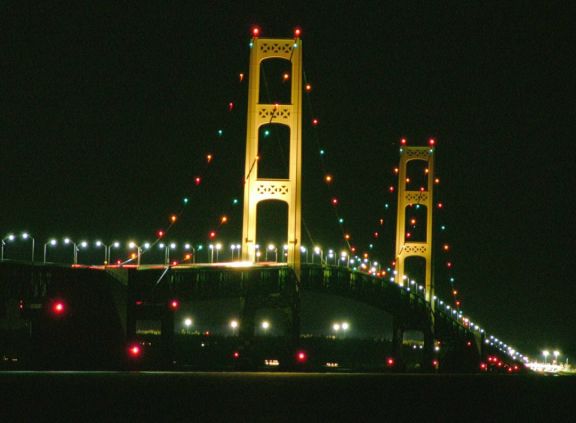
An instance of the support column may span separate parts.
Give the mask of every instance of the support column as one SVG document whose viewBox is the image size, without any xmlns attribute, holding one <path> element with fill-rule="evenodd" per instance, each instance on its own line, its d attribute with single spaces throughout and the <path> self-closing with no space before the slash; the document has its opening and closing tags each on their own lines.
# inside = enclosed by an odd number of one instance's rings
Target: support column
<svg viewBox="0 0 576 423">
<path fill-rule="evenodd" d="M 400 153 L 398 188 L 397 222 L 396 241 L 396 280 L 399 285 L 403 286 L 405 275 L 405 258 L 413 256 L 423 257 L 426 261 L 425 288 L 425 298 L 430 304 L 434 312 L 434 286 L 432 270 L 432 226 L 434 174 L 434 147 L 412 147 L 402 146 Z M 425 206 L 427 210 L 427 221 L 426 240 L 422 242 L 406 242 L 406 206 L 417 204 Z M 407 167 L 408 161 L 419 160 L 427 162 L 428 178 L 426 189 L 419 191 L 412 191 L 406 190 Z"/>
<path fill-rule="evenodd" d="M 250 58 L 246 146 L 242 252 L 243 261 L 255 262 L 256 254 L 257 206 L 260 201 L 274 200 L 285 201 L 288 206 L 288 231 L 287 238 L 289 266 L 293 267 L 298 279 L 300 274 L 301 218 L 301 159 L 302 153 L 301 130 L 302 60 L 302 44 L 300 38 L 290 39 L 272 39 L 256 37 L 252 39 Z M 258 135 L 260 126 L 275 123 L 288 126 L 290 131 L 289 179 L 258 178 Z M 260 68 L 262 61 L 273 58 L 285 59 L 291 63 L 291 104 L 259 104 Z"/>
</svg>

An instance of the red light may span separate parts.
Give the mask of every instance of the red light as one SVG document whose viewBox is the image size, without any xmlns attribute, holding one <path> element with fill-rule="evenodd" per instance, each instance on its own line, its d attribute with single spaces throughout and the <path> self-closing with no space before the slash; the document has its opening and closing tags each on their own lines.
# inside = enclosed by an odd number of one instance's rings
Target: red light
<svg viewBox="0 0 576 423">
<path fill-rule="evenodd" d="M 315 118 L 312 120 L 312 125 L 315 126 L 317 126 L 319 122 L 319 120 Z"/>
<path fill-rule="evenodd" d="M 213 231 L 209 233 L 209 237 L 212 239 L 214 239 L 216 236 L 216 232 Z"/>
<path fill-rule="evenodd" d="M 467 345 L 466 343 L 467 347 L 471 347 L 472 346 L 472 342 L 471 341 L 467 341 Z"/>
<path fill-rule="evenodd" d="M 407 142 L 405 138 L 402 138 L 401 141 L 401 145 L 406 145 Z"/>
<path fill-rule="evenodd" d="M 435 144 L 435 140 L 431 138 L 430 140 L 429 138 L 429 144 L 430 146 L 434 146 Z"/>
<path fill-rule="evenodd" d="M 239 352 L 237 351 L 236 350 L 233 354 L 233 358 L 236 359 L 238 359 L 240 356 Z"/>
<path fill-rule="evenodd" d="M 434 368 L 438 368 L 439 364 L 439 361 L 435 359 L 435 360 L 432 361 L 432 364 Z"/>
<path fill-rule="evenodd" d="M 164 236 L 164 232 L 161 230 L 160 229 L 157 233 L 158 238 L 162 238 Z"/>
<path fill-rule="evenodd" d="M 52 305 L 52 312 L 56 315 L 62 315 L 65 313 L 66 309 L 64 302 L 60 301 L 55 301 Z"/>
<path fill-rule="evenodd" d="M 443 203 L 438 203 L 437 206 L 439 208 L 443 208 Z"/>
<path fill-rule="evenodd" d="M 395 363 L 395 360 L 391 357 L 386 360 L 386 363 L 388 367 L 393 367 Z"/>
<path fill-rule="evenodd" d="M 482 370 L 486 370 L 487 368 L 487 367 L 486 363 L 482 363 L 481 362 L 480 367 Z"/>
<path fill-rule="evenodd" d="M 296 39 L 297 38 L 300 37 L 301 33 L 301 29 L 300 28 L 296 28 L 294 31 L 294 35 Z"/>
<path fill-rule="evenodd" d="M 142 351 L 141 352 L 141 347 L 137 344 L 133 344 L 129 346 L 128 351 L 129 355 L 134 358 L 136 358 L 140 356 Z"/>
<path fill-rule="evenodd" d="M 336 206 L 338 204 L 338 200 L 337 198 L 333 198 L 331 201 L 332 205 Z"/>
<path fill-rule="evenodd" d="M 179 305 L 180 305 L 178 300 L 174 299 L 170 302 L 170 307 L 174 310 L 178 309 Z"/>
<path fill-rule="evenodd" d="M 390 185 L 389 190 L 391 193 L 394 192 L 394 186 L 391 186 Z"/>
<path fill-rule="evenodd" d="M 137 305 L 142 305 L 143 303 L 143 301 L 141 300 L 136 300 L 135 303 Z"/>
<path fill-rule="evenodd" d="M 253 27 L 252 29 L 252 33 L 253 37 L 258 37 L 260 34 L 260 28 L 258 27 Z"/>
<path fill-rule="evenodd" d="M 195 185 L 199 186 L 201 182 L 201 178 L 200 177 L 196 177 L 195 180 Z"/>
<path fill-rule="evenodd" d="M 312 88 L 311 84 L 309 83 L 308 82 L 305 86 L 305 88 L 306 92 L 310 92 Z"/>
<path fill-rule="evenodd" d="M 305 352 L 303 351 L 299 351 L 296 356 L 298 362 L 302 363 L 306 362 L 307 358 L 307 356 Z"/>
<path fill-rule="evenodd" d="M 228 107 L 229 111 L 232 111 L 234 107 L 234 103 L 233 102 L 229 102 Z"/>
</svg>

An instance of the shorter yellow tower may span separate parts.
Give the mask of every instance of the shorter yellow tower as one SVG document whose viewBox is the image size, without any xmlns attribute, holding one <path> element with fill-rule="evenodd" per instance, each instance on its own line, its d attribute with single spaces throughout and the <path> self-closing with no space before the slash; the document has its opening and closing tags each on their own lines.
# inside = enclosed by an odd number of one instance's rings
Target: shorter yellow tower
<svg viewBox="0 0 576 423">
<path fill-rule="evenodd" d="M 397 223 L 396 246 L 396 282 L 402 286 L 406 280 L 405 265 L 406 258 L 416 256 L 424 258 L 426 262 L 425 279 L 425 297 L 434 309 L 434 287 L 432 271 L 432 228 L 434 173 L 434 147 L 410 147 L 403 145 L 400 150 L 400 160 L 398 172 L 398 186 Z M 414 242 L 407 241 L 406 230 L 406 208 L 413 205 L 420 205 L 426 207 L 427 212 L 426 225 L 426 241 Z M 408 161 L 419 160 L 427 162 L 427 183 L 423 190 L 415 191 L 406 190 Z"/>
</svg>

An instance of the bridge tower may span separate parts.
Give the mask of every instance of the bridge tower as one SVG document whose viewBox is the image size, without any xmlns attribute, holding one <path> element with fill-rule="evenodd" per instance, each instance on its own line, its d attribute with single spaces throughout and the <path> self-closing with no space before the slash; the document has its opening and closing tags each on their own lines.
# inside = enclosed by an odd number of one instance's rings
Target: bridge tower
<svg viewBox="0 0 576 423">
<path fill-rule="evenodd" d="M 405 258 L 415 256 L 424 258 L 426 263 L 425 274 L 425 298 L 434 310 L 434 286 L 432 270 L 432 227 L 434 172 L 434 147 L 410 147 L 403 145 L 400 150 L 400 160 L 398 172 L 398 186 L 397 225 L 396 238 L 396 282 L 402 286 L 407 276 L 405 272 Z M 414 242 L 407 241 L 406 222 L 406 208 L 412 205 L 420 205 L 426 207 L 426 241 Z M 419 160 L 427 162 L 427 186 L 418 191 L 407 190 L 407 171 L 408 163 L 414 160 Z"/>
<path fill-rule="evenodd" d="M 282 201 L 288 204 L 287 262 L 293 268 L 298 279 L 300 275 L 301 215 L 301 157 L 302 153 L 301 126 L 302 58 L 302 45 L 297 31 L 295 39 L 280 39 L 258 38 L 255 33 L 251 43 L 249 82 L 244 190 L 243 231 L 242 240 L 242 256 L 244 261 L 256 262 L 257 204 L 263 201 L 272 200 Z M 271 123 L 281 124 L 288 127 L 290 132 L 289 171 L 288 179 L 258 178 L 258 162 L 259 128 L 263 125 Z M 276 58 L 285 59 L 291 63 L 291 104 L 267 104 L 259 103 L 260 95 L 260 66 L 263 61 Z"/>
</svg>

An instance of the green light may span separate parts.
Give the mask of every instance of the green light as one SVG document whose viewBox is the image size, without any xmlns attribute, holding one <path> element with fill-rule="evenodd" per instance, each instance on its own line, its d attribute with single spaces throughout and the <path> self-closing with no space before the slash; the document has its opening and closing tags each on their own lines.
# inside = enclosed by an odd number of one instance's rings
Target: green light
<svg viewBox="0 0 576 423">
<path fill-rule="evenodd" d="M 189 200 L 188 198 L 183 198 L 183 202 L 186 206 L 188 204 Z"/>
<path fill-rule="evenodd" d="M 338 220 L 340 224 L 344 223 L 344 219 L 343 218 L 339 218 L 339 220 Z"/>
<path fill-rule="evenodd" d="M 369 249 L 373 249 L 374 245 L 373 247 L 373 244 L 369 244 Z"/>
<path fill-rule="evenodd" d="M 321 149 L 320 152 L 320 154 L 321 156 L 325 154 L 325 150 Z"/>
<path fill-rule="evenodd" d="M 387 203 L 384 205 L 387 210 L 389 208 L 389 204 Z"/>
<path fill-rule="evenodd" d="M 219 129 L 217 133 L 218 133 L 218 136 L 222 136 L 223 134 L 223 130 L 221 129 Z"/>
<path fill-rule="evenodd" d="M 240 201 L 236 198 L 234 198 L 232 202 L 233 205 L 237 205 L 239 202 Z"/>
<path fill-rule="evenodd" d="M 444 226 L 443 224 L 441 227 L 441 230 L 445 230 L 446 228 L 445 224 Z"/>
<path fill-rule="evenodd" d="M 267 137 L 270 135 L 270 132 L 267 128 L 264 132 L 264 136 Z"/>
</svg>

